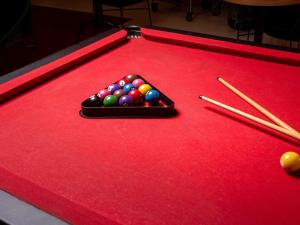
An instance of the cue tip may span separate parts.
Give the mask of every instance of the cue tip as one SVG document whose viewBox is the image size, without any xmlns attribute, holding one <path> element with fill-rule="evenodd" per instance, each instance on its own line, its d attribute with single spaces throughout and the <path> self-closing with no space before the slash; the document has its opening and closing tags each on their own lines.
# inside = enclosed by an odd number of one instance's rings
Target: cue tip
<svg viewBox="0 0 300 225">
<path fill-rule="evenodd" d="M 219 81 L 221 78 L 219 75 L 216 79 Z"/>
<path fill-rule="evenodd" d="M 198 97 L 203 100 L 203 96 L 201 95 Z"/>
</svg>

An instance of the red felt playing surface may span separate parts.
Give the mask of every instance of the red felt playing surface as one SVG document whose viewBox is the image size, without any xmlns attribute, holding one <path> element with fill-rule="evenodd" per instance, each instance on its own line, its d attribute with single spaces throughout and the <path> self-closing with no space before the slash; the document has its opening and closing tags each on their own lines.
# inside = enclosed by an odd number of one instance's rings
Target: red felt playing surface
<svg viewBox="0 0 300 225">
<path fill-rule="evenodd" d="M 82 225 L 109 224 L 145 224 L 149 225 L 164 224 L 168 225 L 229 224 L 269 224 L 299 224 L 300 179 L 286 175 L 279 165 L 280 155 L 286 151 L 299 151 L 299 144 L 288 138 L 199 100 L 198 95 L 205 95 L 263 118 L 260 114 L 220 84 L 215 77 L 221 76 L 295 128 L 300 128 L 300 94 L 299 87 L 300 57 L 296 54 L 258 48 L 201 38 L 144 29 L 145 38 L 131 40 L 49 80 L 6 102 L 1 106 L 0 159 L 0 187 L 74 224 Z M 166 119 L 85 119 L 79 116 L 80 104 L 85 98 L 129 73 L 141 74 L 175 102 L 178 116 Z M 39 76 L 33 72 L 1 86 L 2 94 L 15 89 L 26 81 Z M 95 49 L 114 41 L 124 39 L 126 33 L 122 31 L 94 44 Z M 39 69 L 41 73 L 58 65 L 54 64 Z M 86 49 L 73 54 L 74 58 L 91 50 Z M 238 56 L 238 52 L 249 52 L 249 57 Z M 181 46 L 182 40 L 195 48 Z M 163 43 L 168 40 L 171 44 Z"/>
</svg>

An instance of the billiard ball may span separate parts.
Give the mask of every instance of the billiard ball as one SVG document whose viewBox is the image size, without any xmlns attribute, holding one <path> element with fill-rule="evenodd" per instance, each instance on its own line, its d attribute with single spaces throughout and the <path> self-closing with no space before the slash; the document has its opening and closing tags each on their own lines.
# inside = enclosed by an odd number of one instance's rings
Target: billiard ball
<svg viewBox="0 0 300 225">
<path fill-rule="evenodd" d="M 127 94 L 133 98 L 133 103 L 137 105 L 141 104 L 143 101 L 142 94 L 138 91 L 140 90 L 134 89 L 132 90 Z"/>
<path fill-rule="evenodd" d="M 134 90 L 134 85 L 131 83 L 126 84 L 123 88 L 123 89 L 127 95 L 133 88 Z"/>
<path fill-rule="evenodd" d="M 117 104 L 117 97 L 113 95 L 109 95 L 105 97 L 103 101 L 103 105 L 106 107 L 113 106 Z"/>
<path fill-rule="evenodd" d="M 105 89 L 101 90 L 100 90 L 97 95 L 100 99 L 101 100 L 102 100 L 107 96 L 111 94 L 111 92 L 109 90 Z"/>
<path fill-rule="evenodd" d="M 145 101 L 149 102 L 151 106 L 152 105 L 157 104 L 159 102 L 160 96 L 159 92 L 157 90 L 151 89 L 153 90 L 149 90 L 146 94 L 145 97 Z"/>
<path fill-rule="evenodd" d="M 112 84 L 108 86 L 107 89 L 109 91 L 112 93 L 113 93 L 117 90 L 120 89 L 119 85 L 117 84 Z"/>
<path fill-rule="evenodd" d="M 144 95 L 153 88 L 148 84 L 143 84 L 141 85 L 140 85 L 138 89 L 141 93 L 143 95 Z"/>
<path fill-rule="evenodd" d="M 119 103 L 120 106 L 128 106 L 132 105 L 133 101 L 133 100 L 132 96 L 126 95 L 122 96 L 121 96 L 118 103 Z"/>
<path fill-rule="evenodd" d="M 129 82 L 131 82 L 136 79 L 137 79 L 138 76 L 134 74 L 129 74 L 125 77 L 128 81 L 129 79 Z"/>
<path fill-rule="evenodd" d="M 123 89 L 119 89 L 117 90 L 113 93 L 114 97 L 115 95 L 118 100 L 121 96 L 126 95 L 126 93 Z"/>
<path fill-rule="evenodd" d="M 129 80 L 125 78 L 126 79 L 123 79 L 117 82 L 118 86 L 121 88 L 122 88 L 127 84 L 131 82 Z"/>
<path fill-rule="evenodd" d="M 300 155 L 295 152 L 287 152 L 283 154 L 280 159 L 280 163 L 284 170 L 289 173 L 292 173 L 297 171 L 300 170 Z"/>
<path fill-rule="evenodd" d="M 136 79 L 132 81 L 132 85 L 133 84 L 135 88 L 137 88 L 141 85 L 145 83 L 142 79 Z"/>
<path fill-rule="evenodd" d="M 90 96 L 88 99 L 88 105 L 91 106 L 97 106 L 101 104 L 101 100 L 100 99 L 97 95 L 92 95 L 94 96 Z"/>
</svg>

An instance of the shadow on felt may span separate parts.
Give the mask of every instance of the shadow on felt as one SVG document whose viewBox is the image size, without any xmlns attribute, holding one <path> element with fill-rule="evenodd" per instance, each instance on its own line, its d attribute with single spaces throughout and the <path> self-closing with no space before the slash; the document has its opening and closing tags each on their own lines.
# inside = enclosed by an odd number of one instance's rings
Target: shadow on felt
<svg viewBox="0 0 300 225">
<path fill-rule="evenodd" d="M 293 173 L 288 173 L 288 175 L 294 178 L 300 179 L 300 170 L 297 171 Z"/>
<path fill-rule="evenodd" d="M 235 121 L 242 124 L 247 126 L 256 130 L 272 136 L 279 139 L 287 142 L 295 146 L 300 147 L 300 142 L 286 136 L 284 136 L 279 133 L 274 133 L 277 131 L 272 131 L 271 129 L 266 127 L 262 127 L 262 125 L 259 125 L 244 118 L 240 117 L 233 115 L 230 115 L 230 114 L 214 108 L 207 106 L 205 108 L 210 111 L 218 114 L 227 118 Z"/>
</svg>

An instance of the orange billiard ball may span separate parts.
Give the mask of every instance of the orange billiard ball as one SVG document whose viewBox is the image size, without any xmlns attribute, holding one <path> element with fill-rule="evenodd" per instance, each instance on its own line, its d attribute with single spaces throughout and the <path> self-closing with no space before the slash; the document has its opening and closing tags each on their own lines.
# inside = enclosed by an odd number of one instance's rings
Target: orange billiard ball
<svg viewBox="0 0 300 225">
<path fill-rule="evenodd" d="M 287 152 L 283 154 L 280 159 L 280 163 L 282 167 L 286 172 L 291 173 L 295 172 L 299 170 L 300 170 L 300 155 L 295 152 Z"/>
</svg>

